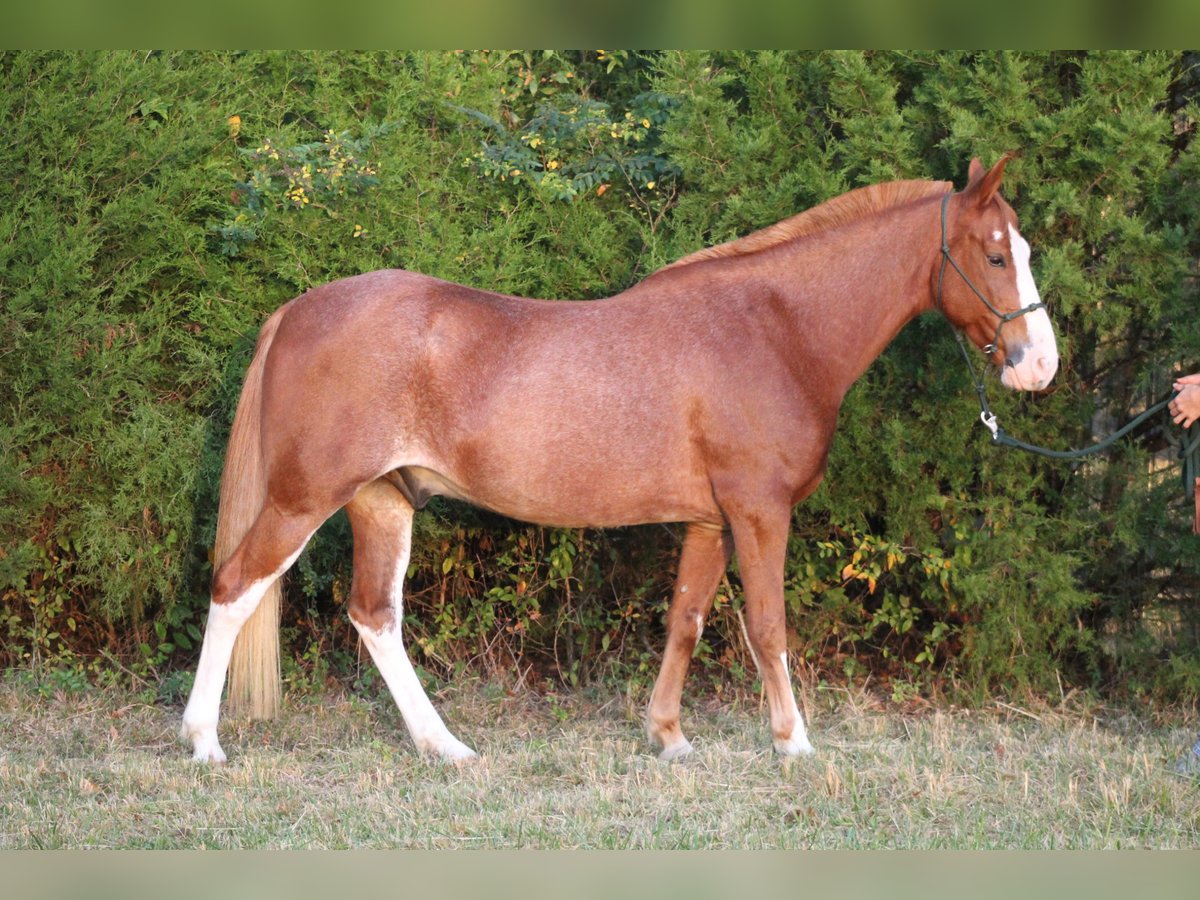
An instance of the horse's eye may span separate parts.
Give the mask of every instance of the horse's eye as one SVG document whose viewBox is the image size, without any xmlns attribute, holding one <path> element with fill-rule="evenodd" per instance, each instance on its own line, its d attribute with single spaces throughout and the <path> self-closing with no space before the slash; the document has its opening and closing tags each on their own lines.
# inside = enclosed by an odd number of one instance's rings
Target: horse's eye
<svg viewBox="0 0 1200 900">
<path fill-rule="evenodd" d="M 988 261 L 991 266 L 1001 268 L 1006 266 L 1005 258 L 1001 255 L 988 255 Z"/>
</svg>

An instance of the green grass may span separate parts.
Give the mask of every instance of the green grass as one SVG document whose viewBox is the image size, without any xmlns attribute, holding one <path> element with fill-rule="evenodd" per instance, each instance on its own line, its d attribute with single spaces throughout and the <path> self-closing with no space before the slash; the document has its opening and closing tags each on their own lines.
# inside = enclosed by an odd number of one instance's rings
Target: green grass
<svg viewBox="0 0 1200 900">
<path fill-rule="evenodd" d="M 391 704 L 344 696 L 288 698 L 284 715 L 274 723 L 223 722 L 220 736 L 231 761 L 223 767 L 196 766 L 176 738 L 180 709 L 142 702 L 135 695 L 97 690 L 42 699 L 11 681 L 0 684 L 0 848 L 453 848 L 1091 848 L 1200 846 L 1200 780 L 1180 778 L 1169 768 L 1194 735 L 1184 727 L 1155 725 L 1111 712 L 1044 710 L 932 711 L 903 715 L 864 696 L 830 693 L 817 696 L 810 726 L 817 754 L 809 759 L 780 760 L 772 754 L 758 697 L 703 702 L 685 713 L 697 752 L 683 763 L 661 764 L 648 751 L 640 730 L 641 705 L 616 692 L 599 701 L 584 694 L 516 694 L 477 683 L 444 691 L 437 701 L 453 731 L 484 754 L 480 762 L 457 768 L 417 757 Z"/>
</svg>

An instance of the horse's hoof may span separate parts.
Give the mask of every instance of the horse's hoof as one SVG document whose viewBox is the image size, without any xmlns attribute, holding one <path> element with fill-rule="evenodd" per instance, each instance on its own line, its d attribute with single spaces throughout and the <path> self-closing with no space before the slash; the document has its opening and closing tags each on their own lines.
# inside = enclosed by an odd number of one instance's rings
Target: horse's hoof
<svg viewBox="0 0 1200 900">
<path fill-rule="evenodd" d="M 192 727 L 184 720 L 179 731 L 181 740 L 192 745 L 193 750 L 192 759 L 196 763 L 221 765 L 226 762 L 227 758 L 218 741 L 215 729 L 204 729 Z"/>
<path fill-rule="evenodd" d="M 690 742 L 685 737 L 679 741 L 669 746 L 663 748 L 658 755 L 658 759 L 663 762 L 670 762 L 684 759 L 693 752 L 693 748 Z"/>
<path fill-rule="evenodd" d="M 480 760 L 479 754 L 464 745 L 461 751 L 457 750 L 451 753 L 443 753 L 441 758 L 445 761 L 456 766 L 462 766 L 474 764 Z"/>
<path fill-rule="evenodd" d="M 777 753 L 783 756 L 791 757 L 812 755 L 815 751 L 805 735 L 793 736 L 787 739 L 775 738 L 773 743 Z"/>
<path fill-rule="evenodd" d="M 424 754 L 455 765 L 461 765 L 470 763 L 479 759 L 479 755 L 465 744 L 450 735 L 448 738 L 435 742 L 430 741 L 422 744 L 419 748 Z"/>
<path fill-rule="evenodd" d="M 194 740 L 192 760 L 197 763 L 215 765 L 221 765 L 226 763 L 227 759 L 226 755 L 215 738 L 208 740 L 198 738 Z"/>
</svg>

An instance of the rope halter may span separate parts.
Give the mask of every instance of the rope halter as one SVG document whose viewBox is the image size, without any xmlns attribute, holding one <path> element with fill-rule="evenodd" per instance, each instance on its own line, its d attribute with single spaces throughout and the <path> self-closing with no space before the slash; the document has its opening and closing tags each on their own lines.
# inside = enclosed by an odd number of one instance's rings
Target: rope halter
<svg viewBox="0 0 1200 900">
<path fill-rule="evenodd" d="M 942 257 L 935 300 L 936 306 L 944 312 L 943 283 L 947 264 L 951 265 L 968 287 L 993 315 L 999 318 L 993 340 L 981 349 L 990 357 L 997 351 L 1002 328 L 1007 323 L 1038 309 L 1045 309 L 1045 304 L 1039 301 L 1006 314 L 997 309 L 974 284 L 956 261 L 951 254 L 947 238 L 947 210 L 952 194 L 948 193 L 943 196 L 940 219 L 941 231 L 941 251 Z"/>
</svg>

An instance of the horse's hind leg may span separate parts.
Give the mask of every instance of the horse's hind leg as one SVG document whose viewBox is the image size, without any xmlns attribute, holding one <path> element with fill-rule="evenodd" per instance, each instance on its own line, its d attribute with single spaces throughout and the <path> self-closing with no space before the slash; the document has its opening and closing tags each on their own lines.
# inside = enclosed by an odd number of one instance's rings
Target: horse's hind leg
<svg viewBox="0 0 1200 900">
<path fill-rule="evenodd" d="M 427 696 L 410 662 L 402 640 L 402 590 L 410 555 L 413 508 L 397 489 L 385 481 L 379 480 L 364 486 L 346 508 L 353 531 L 353 579 L 349 608 L 349 615 L 390 690 L 418 749 L 456 762 L 475 757 L 475 753 L 450 733 Z"/>
<path fill-rule="evenodd" d="M 213 584 L 212 598 L 199 661 L 190 698 L 184 713 L 181 734 L 193 744 L 193 760 L 220 763 L 227 759 L 216 737 L 220 700 L 233 647 L 238 634 L 269 588 L 294 562 L 321 521 L 307 516 L 285 514 L 268 502 L 237 549 L 216 574 Z"/>
<path fill-rule="evenodd" d="M 682 732 L 679 721 L 682 689 L 692 654 L 699 640 L 719 582 L 728 565 L 732 549 L 730 533 L 712 527 L 693 524 L 689 526 L 684 540 L 673 598 L 668 613 L 668 637 L 662 663 L 647 710 L 646 728 L 649 739 L 661 748 L 660 759 L 671 760 L 691 752 L 691 745 Z"/>
</svg>

